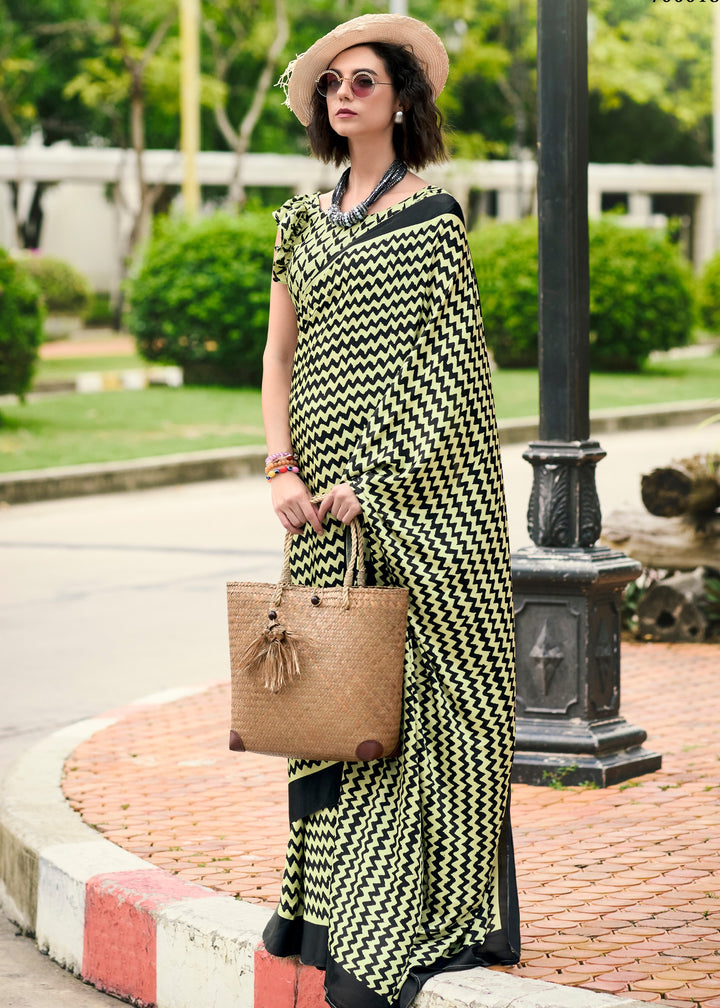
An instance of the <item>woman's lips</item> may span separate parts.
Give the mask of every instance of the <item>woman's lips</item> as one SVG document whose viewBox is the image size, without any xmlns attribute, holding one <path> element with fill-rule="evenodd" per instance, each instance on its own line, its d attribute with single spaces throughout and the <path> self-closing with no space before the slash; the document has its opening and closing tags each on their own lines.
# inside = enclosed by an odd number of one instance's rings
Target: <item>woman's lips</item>
<svg viewBox="0 0 720 1008">
<path fill-rule="evenodd" d="M 349 110 L 341 110 L 336 113 L 336 118 L 346 118 L 353 117 L 357 114 Z"/>
</svg>

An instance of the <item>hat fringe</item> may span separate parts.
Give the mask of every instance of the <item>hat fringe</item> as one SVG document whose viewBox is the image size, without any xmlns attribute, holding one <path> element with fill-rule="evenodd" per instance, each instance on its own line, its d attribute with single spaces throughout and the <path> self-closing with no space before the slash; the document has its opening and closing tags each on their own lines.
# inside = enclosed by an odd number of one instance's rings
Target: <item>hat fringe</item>
<svg viewBox="0 0 720 1008">
<path fill-rule="evenodd" d="M 284 90 L 285 98 L 284 105 L 290 108 L 288 91 L 291 77 L 295 66 L 297 62 L 306 53 L 296 54 L 295 59 L 291 60 L 275 85 L 280 87 Z"/>
</svg>

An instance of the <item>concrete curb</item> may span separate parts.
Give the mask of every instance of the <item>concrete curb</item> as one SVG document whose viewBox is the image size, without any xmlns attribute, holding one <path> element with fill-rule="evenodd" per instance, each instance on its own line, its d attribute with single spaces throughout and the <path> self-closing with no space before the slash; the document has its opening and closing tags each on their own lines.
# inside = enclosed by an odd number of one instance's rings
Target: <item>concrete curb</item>
<svg viewBox="0 0 720 1008">
<path fill-rule="evenodd" d="M 265 449 L 261 447 L 246 447 L 233 449 L 220 449 L 146 458 L 123 462 L 91 464 L 15 472 L 0 476 L 0 503 L 15 504 L 26 503 L 85 495 L 139 490 L 200 481 L 264 474 Z"/>
<path fill-rule="evenodd" d="M 0 503 L 17 504 L 84 495 L 137 490 L 199 481 L 241 477 L 261 474 L 264 470 L 265 449 L 261 445 L 239 448 L 217 449 L 138 459 L 123 462 L 92 464 L 23 471 L 0 475 Z M 702 400 L 650 406 L 631 407 L 621 410 L 597 410 L 590 413 L 592 437 L 609 432 L 695 424 L 720 413 L 720 400 L 713 402 Z M 536 439 L 538 434 L 538 418 L 529 417 L 500 422 L 499 427 L 501 445 L 526 442 Z"/>
<path fill-rule="evenodd" d="M 61 965 L 98 988 L 141 1005 L 156 1005 L 160 1008 L 195 1008 L 200 1003 L 212 1008 L 252 1008 L 254 960 L 260 936 L 270 911 L 183 881 L 107 841 L 70 809 L 60 789 L 65 760 L 83 740 L 123 718 L 123 713 L 141 706 L 169 702 L 202 690 L 174 690 L 138 701 L 136 705 L 62 729 L 33 747 L 10 771 L 0 791 L 0 903 L 8 916 L 28 934 L 34 935 L 39 948 Z"/>
<path fill-rule="evenodd" d="M 64 762 L 81 742 L 141 706 L 167 703 L 205 690 L 201 688 L 166 691 L 101 717 L 80 721 L 42 740 L 15 764 L 0 789 L 0 904 L 10 918 L 35 939 L 39 948 L 61 965 L 100 989 L 139 1005 L 166 1008 L 323 1008 L 322 972 L 293 960 L 275 959 L 263 949 L 260 936 L 271 911 L 181 880 L 107 841 L 70 809 L 61 791 Z M 643 1008 L 641 1001 L 480 969 L 433 978 L 416 1000 L 415 1008 Z"/>
<path fill-rule="evenodd" d="M 154 386 L 181 387 L 183 383 L 183 370 L 176 366 L 151 366 L 149 367 L 115 369 L 110 371 L 85 371 L 68 378 L 40 381 L 33 386 L 31 395 L 36 396 L 63 393 L 78 393 L 83 394 L 119 390 L 139 390 Z"/>
</svg>

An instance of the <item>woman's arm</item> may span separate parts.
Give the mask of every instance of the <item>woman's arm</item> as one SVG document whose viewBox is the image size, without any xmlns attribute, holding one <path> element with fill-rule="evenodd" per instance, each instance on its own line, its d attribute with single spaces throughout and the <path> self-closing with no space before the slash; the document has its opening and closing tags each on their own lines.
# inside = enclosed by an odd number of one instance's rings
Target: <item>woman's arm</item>
<svg viewBox="0 0 720 1008">
<path fill-rule="evenodd" d="M 297 320 L 295 310 L 286 285 L 273 280 L 271 284 L 268 336 L 263 358 L 262 409 L 267 445 L 269 454 L 292 450 L 288 408 L 293 361 L 297 340 Z M 316 508 L 311 502 L 310 492 L 300 477 L 293 473 L 280 473 L 270 481 L 273 508 L 285 529 L 294 534 L 301 532 L 307 521 L 317 533 L 322 535 L 322 524 Z"/>
</svg>

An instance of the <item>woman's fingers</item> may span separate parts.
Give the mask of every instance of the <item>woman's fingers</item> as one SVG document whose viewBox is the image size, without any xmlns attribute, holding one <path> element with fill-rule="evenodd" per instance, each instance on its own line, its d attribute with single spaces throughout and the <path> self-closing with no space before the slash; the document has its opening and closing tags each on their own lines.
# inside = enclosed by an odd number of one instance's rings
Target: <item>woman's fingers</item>
<svg viewBox="0 0 720 1008">
<path fill-rule="evenodd" d="M 298 535 L 308 522 L 319 537 L 324 534 L 322 523 L 328 512 L 344 524 L 348 524 L 361 513 L 362 509 L 356 494 L 349 484 L 340 484 L 333 488 L 323 497 L 318 508 L 313 504 L 308 490 L 304 483 L 294 477 L 292 486 L 289 481 L 281 483 L 275 481 L 285 480 L 285 474 L 273 478 L 273 505 L 285 530 Z"/>
<path fill-rule="evenodd" d="M 274 477 L 272 489 L 273 506 L 284 528 L 294 534 L 299 534 L 307 523 L 311 524 L 315 532 L 319 535 L 323 534 L 322 523 L 316 508 L 312 503 L 309 491 L 303 482 L 292 474 L 282 474 Z"/>
<path fill-rule="evenodd" d="M 324 520 L 326 515 L 331 512 L 331 511 L 334 498 L 335 488 L 322 498 L 319 506 L 318 513 L 320 521 Z"/>
<path fill-rule="evenodd" d="M 322 536 L 324 532 L 322 525 L 322 518 L 314 504 L 313 505 L 309 496 L 305 502 L 303 512 L 304 522 L 309 522 L 317 535 Z"/>
<path fill-rule="evenodd" d="M 296 534 L 300 531 L 295 524 L 293 520 L 289 519 L 285 514 L 279 512 L 278 516 L 282 525 L 288 533 Z"/>
<path fill-rule="evenodd" d="M 321 519 L 329 512 L 342 523 L 347 524 L 360 515 L 362 510 L 359 500 L 350 484 L 344 483 L 332 488 L 322 501 L 319 510 L 319 515 Z"/>
</svg>

